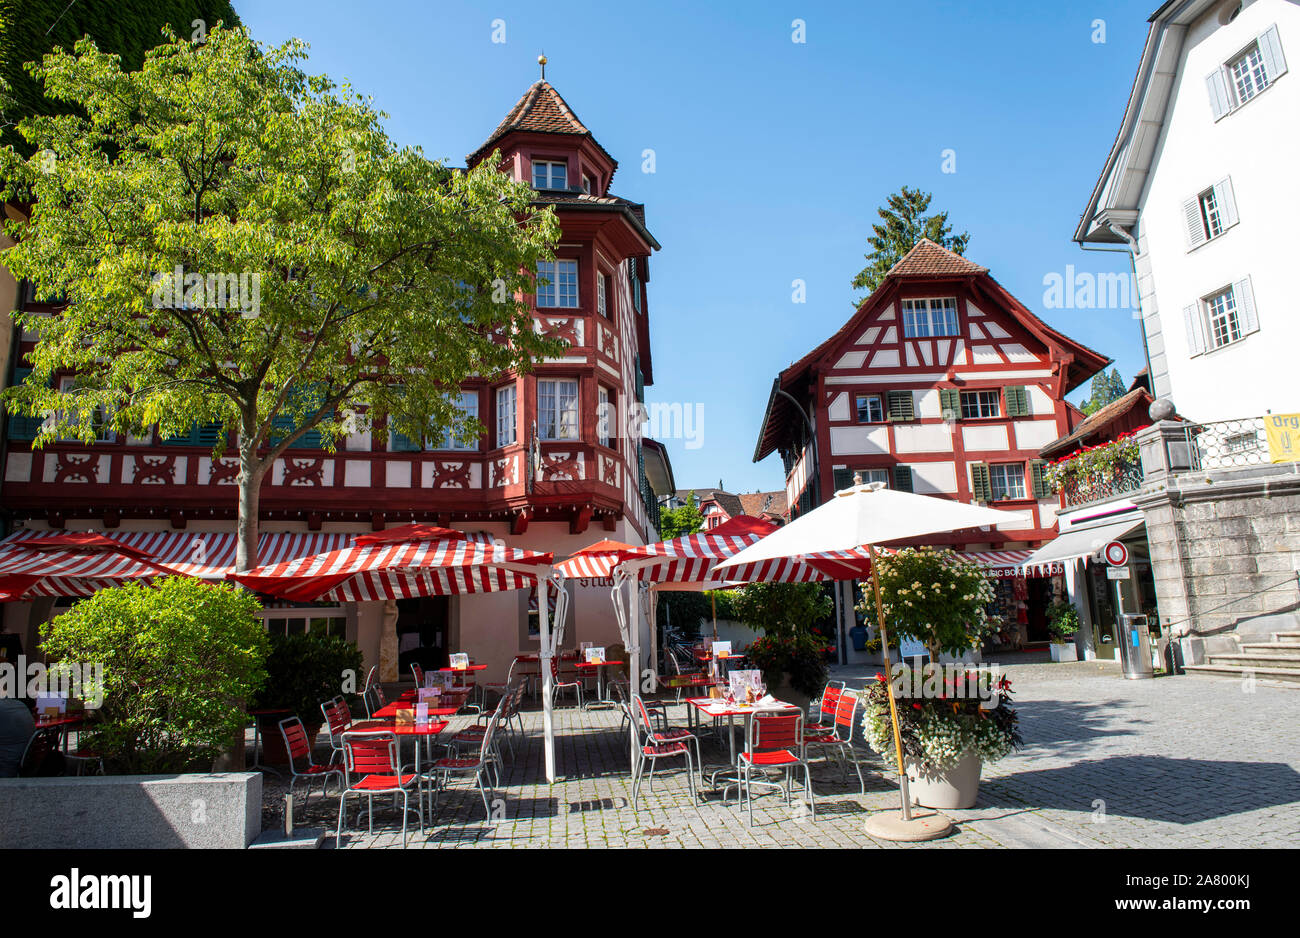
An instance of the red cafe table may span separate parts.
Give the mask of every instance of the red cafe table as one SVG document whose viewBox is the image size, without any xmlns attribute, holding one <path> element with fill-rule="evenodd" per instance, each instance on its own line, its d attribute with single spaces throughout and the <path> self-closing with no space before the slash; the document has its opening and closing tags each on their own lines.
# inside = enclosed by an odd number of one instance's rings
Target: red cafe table
<svg viewBox="0 0 1300 938">
<path fill-rule="evenodd" d="M 398 710 L 414 710 L 416 705 L 412 703 L 393 702 L 386 705 L 375 712 L 374 719 L 391 723 L 396 717 Z M 443 717 L 455 715 L 459 710 L 459 706 L 441 707 L 430 706 L 428 712 L 430 716 Z"/>
<path fill-rule="evenodd" d="M 730 748 L 731 768 L 737 764 L 736 739 L 734 731 L 735 717 L 739 716 L 744 718 L 744 725 L 747 729 L 749 720 L 755 712 L 775 713 L 800 710 L 793 705 L 782 701 L 775 701 L 770 704 L 756 704 L 752 705 L 728 704 L 721 698 L 705 698 L 687 698 L 688 710 L 688 727 L 694 731 L 699 725 L 699 717 L 706 716 L 713 718 L 727 717 Z"/>
<path fill-rule="evenodd" d="M 598 704 L 614 705 L 614 701 L 604 696 L 603 669 L 607 667 L 624 665 L 625 661 L 617 660 L 609 660 L 598 662 L 590 662 L 579 660 L 574 663 L 584 677 L 594 670 L 597 681 L 597 694 L 595 700 L 586 705 L 585 709 Z"/>
<path fill-rule="evenodd" d="M 80 715 L 71 714 L 60 716 L 56 718 L 43 718 L 35 720 L 35 729 L 55 729 L 59 731 L 62 751 L 66 753 L 68 749 L 68 743 L 69 731 L 81 725 L 84 721 L 84 717 Z"/>
</svg>

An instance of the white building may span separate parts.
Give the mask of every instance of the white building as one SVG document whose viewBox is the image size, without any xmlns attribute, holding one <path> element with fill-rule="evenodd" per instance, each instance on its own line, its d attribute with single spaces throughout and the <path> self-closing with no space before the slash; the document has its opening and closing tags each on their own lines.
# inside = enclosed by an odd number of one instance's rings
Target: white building
<svg viewBox="0 0 1300 938">
<path fill-rule="evenodd" d="M 1076 242 L 1126 243 L 1133 249 L 1154 395 L 1173 401 L 1179 413 L 1198 423 L 1300 411 L 1300 384 L 1292 379 L 1300 327 L 1294 285 L 1297 210 L 1300 206 L 1297 148 L 1300 143 L 1300 78 L 1288 74 L 1287 59 L 1300 63 L 1300 5 L 1292 0 L 1171 0 L 1156 11 L 1120 129 L 1076 233 Z"/>
</svg>

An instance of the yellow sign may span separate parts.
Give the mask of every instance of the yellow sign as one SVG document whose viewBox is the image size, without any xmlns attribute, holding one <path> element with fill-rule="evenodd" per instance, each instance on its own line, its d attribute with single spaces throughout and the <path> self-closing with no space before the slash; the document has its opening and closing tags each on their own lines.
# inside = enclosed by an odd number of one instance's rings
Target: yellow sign
<svg viewBox="0 0 1300 938">
<path fill-rule="evenodd" d="M 1300 414 L 1277 414 L 1264 417 L 1271 462 L 1280 463 L 1300 461 Z"/>
</svg>

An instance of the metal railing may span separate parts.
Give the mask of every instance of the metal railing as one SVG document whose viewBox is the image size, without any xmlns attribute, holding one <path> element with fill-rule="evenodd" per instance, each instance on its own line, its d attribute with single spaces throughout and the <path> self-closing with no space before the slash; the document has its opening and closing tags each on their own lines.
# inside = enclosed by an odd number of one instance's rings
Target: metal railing
<svg viewBox="0 0 1300 938">
<path fill-rule="evenodd" d="M 1122 461 L 1115 465 L 1111 471 L 1104 474 L 1095 473 L 1071 478 L 1062 485 L 1061 489 L 1067 507 L 1116 497 L 1140 489 L 1144 476 L 1140 459 Z"/>
<path fill-rule="evenodd" d="M 1192 471 L 1236 468 L 1270 463 L 1270 455 L 1263 417 L 1233 419 L 1201 424 L 1188 424 L 1184 430 Z"/>
</svg>

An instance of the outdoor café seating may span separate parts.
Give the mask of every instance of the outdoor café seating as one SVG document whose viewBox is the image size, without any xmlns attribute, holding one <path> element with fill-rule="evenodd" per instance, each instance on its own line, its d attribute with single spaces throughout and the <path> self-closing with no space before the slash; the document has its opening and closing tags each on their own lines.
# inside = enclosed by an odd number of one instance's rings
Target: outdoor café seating
<svg viewBox="0 0 1300 938">
<path fill-rule="evenodd" d="M 791 800 L 791 786 L 794 770 L 802 769 L 804 777 L 804 792 L 807 797 L 811 817 L 815 822 L 815 803 L 811 783 L 811 771 L 806 759 L 796 753 L 802 753 L 803 727 L 803 715 L 797 712 L 789 713 L 755 713 L 750 720 L 746 749 L 740 756 L 739 775 L 734 783 L 744 792 L 747 810 L 747 824 L 753 825 L 753 790 L 755 786 L 771 787 L 784 792 L 787 803 Z M 767 777 L 776 770 L 782 774 L 782 781 L 772 781 Z"/>
<path fill-rule="evenodd" d="M 633 779 L 633 805 L 638 805 L 641 781 L 647 761 L 651 764 L 646 788 L 652 789 L 655 770 L 660 759 L 685 758 L 688 783 L 692 804 L 696 803 L 696 777 L 698 766 L 687 738 L 694 743 L 695 748 L 698 753 L 698 739 L 683 730 L 684 735 L 674 735 L 657 732 L 639 695 L 634 695 L 632 699 L 632 709 L 637 720 L 640 733 L 640 744 Z"/>
<path fill-rule="evenodd" d="M 433 799 L 433 809 L 436 814 L 438 806 L 438 792 L 444 788 L 452 775 L 473 776 L 483 801 L 486 817 L 492 818 L 491 800 L 488 794 L 496 788 L 491 783 L 491 775 L 497 768 L 493 753 L 497 723 L 493 720 L 488 722 L 478 745 L 477 754 L 469 757 L 449 756 L 436 760 L 428 771 L 427 776 L 432 783 Z"/>
<path fill-rule="evenodd" d="M 278 725 L 288 757 L 291 775 L 289 791 L 290 799 L 294 796 L 296 786 L 301 780 L 305 785 L 305 794 L 308 799 L 315 781 L 320 781 L 322 798 L 326 796 L 328 783 L 333 780 L 341 786 L 344 780 L 342 768 L 335 764 L 317 764 L 312 753 L 312 748 L 301 719 L 294 716 L 280 721 Z"/>
<path fill-rule="evenodd" d="M 374 795 L 402 795 L 402 846 L 407 844 L 407 815 L 409 811 L 409 793 L 416 790 L 421 831 L 424 827 L 423 796 L 419 787 L 420 775 L 414 772 L 408 773 L 401 768 L 397 734 L 390 730 L 350 732 L 344 734 L 344 786 L 340 794 L 338 822 L 336 829 L 336 844 L 340 844 L 347 796 L 357 795 L 366 797 L 369 831 L 373 833 Z"/>
<path fill-rule="evenodd" d="M 860 695 L 850 690 L 835 695 L 836 701 L 833 723 L 828 730 L 810 726 L 803 734 L 803 744 L 805 759 L 809 748 L 824 750 L 828 756 L 835 756 L 841 767 L 843 778 L 847 780 L 847 766 L 851 761 L 858 776 L 862 795 L 866 793 L 858 752 L 852 743 L 853 730 L 858 721 L 861 705 Z M 824 698 L 822 706 L 824 713 L 825 703 Z"/>
</svg>

